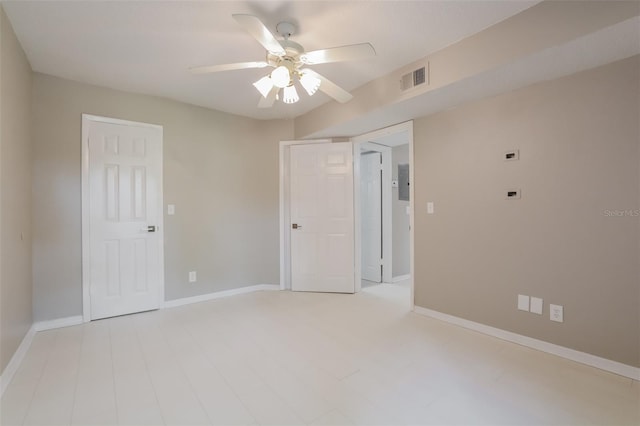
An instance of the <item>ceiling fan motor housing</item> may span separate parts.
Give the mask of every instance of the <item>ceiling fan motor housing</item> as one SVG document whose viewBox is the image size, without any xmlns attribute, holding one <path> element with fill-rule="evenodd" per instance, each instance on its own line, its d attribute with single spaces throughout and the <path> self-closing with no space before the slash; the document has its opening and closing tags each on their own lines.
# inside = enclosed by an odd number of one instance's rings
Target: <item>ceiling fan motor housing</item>
<svg viewBox="0 0 640 426">
<path fill-rule="evenodd" d="M 297 64 L 301 63 L 300 57 L 304 52 L 304 48 L 299 44 L 289 40 L 281 40 L 280 43 L 286 52 L 285 55 L 278 55 L 271 52 L 267 52 L 267 63 L 272 66 L 276 67 L 285 64 L 281 64 L 282 61 L 288 61 Z"/>
</svg>

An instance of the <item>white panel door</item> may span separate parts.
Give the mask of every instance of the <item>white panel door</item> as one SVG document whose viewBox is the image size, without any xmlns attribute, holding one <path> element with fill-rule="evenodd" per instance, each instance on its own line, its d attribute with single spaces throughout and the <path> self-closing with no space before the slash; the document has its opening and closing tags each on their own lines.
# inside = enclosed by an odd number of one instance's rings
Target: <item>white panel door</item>
<svg viewBox="0 0 640 426">
<path fill-rule="evenodd" d="M 159 228 L 162 220 L 162 128 L 144 127 L 93 121 L 89 121 L 88 139 L 89 159 L 88 179 L 90 251 L 89 256 L 90 310 L 92 319 L 97 319 L 160 308 L 163 260 L 161 255 L 162 233 Z"/>
<path fill-rule="evenodd" d="M 360 165 L 361 191 L 361 232 L 362 278 L 366 280 L 381 283 L 382 279 L 382 186 L 381 175 L 382 171 L 381 162 L 381 152 L 369 152 L 361 155 Z"/>
<path fill-rule="evenodd" d="M 353 168 L 352 143 L 347 142 L 301 145 L 293 145 L 290 152 L 291 224 L 291 270 L 292 290 L 301 291 L 354 293 L 354 233 L 353 200 Z"/>
</svg>

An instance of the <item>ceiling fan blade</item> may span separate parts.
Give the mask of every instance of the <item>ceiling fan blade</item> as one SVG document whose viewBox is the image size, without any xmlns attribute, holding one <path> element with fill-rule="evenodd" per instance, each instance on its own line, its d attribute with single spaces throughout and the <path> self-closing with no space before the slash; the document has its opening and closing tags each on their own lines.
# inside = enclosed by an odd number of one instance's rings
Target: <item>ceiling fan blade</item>
<svg viewBox="0 0 640 426">
<path fill-rule="evenodd" d="M 216 65 L 209 66 L 193 67 L 189 69 L 191 73 L 196 74 L 200 74 L 213 73 L 223 71 L 237 70 L 241 69 L 262 68 L 268 66 L 268 63 L 262 61 L 258 62 L 247 62 Z"/>
<path fill-rule="evenodd" d="M 278 91 L 281 89 L 275 86 L 270 90 L 270 91 L 266 97 L 260 97 L 260 100 L 258 106 L 260 108 L 267 108 L 272 107 L 277 97 Z"/>
<path fill-rule="evenodd" d="M 369 58 L 376 56 L 375 48 L 369 43 L 364 43 L 360 44 L 357 44 L 313 51 L 305 53 L 301 56 L 302 62 L 309 65 L 353 60 Z"/>
<path fill-rule="evenodd" d="M 351 100 L 354 96 L 323 76 L 312 70 L 306 68 L 303 72 L 314 76 L 319 79 L 321 83 L 319 87 L 319 90 L 325 93 L 337 101 L 341 103 L 345 103 Z"/>
<path fill-rule="evenodd" d="M 251 35 L 268 51 L 272 53 L 280 56 L 286 53 L 284 49 L 271 32 L 267 28 L 260 19 L 255 16 L 246 14 L 233 14 L 232 17 Z"/>
</svg>

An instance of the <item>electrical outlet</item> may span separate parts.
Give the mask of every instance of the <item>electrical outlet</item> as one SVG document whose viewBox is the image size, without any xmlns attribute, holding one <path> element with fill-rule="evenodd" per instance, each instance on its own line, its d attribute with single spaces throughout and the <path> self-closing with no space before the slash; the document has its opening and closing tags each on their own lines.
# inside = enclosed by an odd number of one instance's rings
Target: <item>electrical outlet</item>
<svg viewBox="0 0 640 426">
<path fill-rule="evenodd" d="M 517 149 L 513 150 L 504 152 L 504 160 L 506 161 L 510 161 L 519 160 L 519 150 Z"/>
<path fill-rule="evenodd" d="M 562 305 L 558 305 L 550 304 L 549 306 L 550 316 L 550 320 L 552 321 L 559 322 L 563 322 L 563 307 Z"/>
<path fill-rule="evenodd" d="M 518 310 L 526 311 L 528 312 L 529 310 L 529 306 L 530 300 L 529 296 L 525 295 L 518 295 L 517 306 Z"/>
<path fill-rule="evenodd" d="M 505 199 L 510 200 L 517 200 L 521 198 L 521 193 L 520 189 L 515 188 L 513 189 L 509 189 L 506 191 L 506 195 Z"/>
<path fill-rule="evenodd" d="M 191 283 L 195 283 L 197 280 L 197 275 L 196 271 L 190 271 L 189 274 L 189 282 Z"/>
<path fill-rule="evenodd" d="M 543 298 L 531 297 L 530 302 L 530 312 L 537 314 L 542 315 L 543 311 Z"/>
</svg>

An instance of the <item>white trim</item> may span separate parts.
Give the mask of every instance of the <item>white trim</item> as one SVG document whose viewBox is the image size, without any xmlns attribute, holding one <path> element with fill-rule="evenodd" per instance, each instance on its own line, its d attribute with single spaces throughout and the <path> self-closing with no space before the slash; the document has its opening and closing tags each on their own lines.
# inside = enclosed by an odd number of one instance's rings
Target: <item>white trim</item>
<svg viewBox="0 0 640 426">
<path fill-rule="evenodd" d="M 293 145 L 323 143 L 331 143 L 331 139 L 321 139 L 317 140 L 281 141 L 279 144 L 279 219 L 280 229 L 279 233 L 280 239 L 280 289 L 283 290 L 291 289 L 290 243 L 289 194 L 289 159 L 290 147 Z"/>
<path fill-rule="evenodd" d="M 97 122 L 120 125 L 148 128 L 159 130 L 161 146 L 164 147 L 164 134 L 162 125 L 138 122 L 86 114 L 82 114 L 81 165 L 81 197 L 82 221 L 81 225 L 82 261 L 82 300 L 83 312 L 82 316 L 83 322 L 91 321 L 90 269 L 90 241 L 89 192 L 89 148 L 88 144 L 89 122 Z M 163 197 L 164 149 L 160 150 L 160 167 L 158 203 L 159 213 L 157 224 L 160 241 L 159 248 L 159 257 L 161 264 L 159 268 L 159 275 L 160 285 L 158 299 L 158 309 L 164 308 L 165 290 L 164 263 L 164 201 Z"/>
<path fill-rule="evenodd" d="M 409 274 L 405 274 L 407 275 L 402 275 L 394 277 L 393 277 L 391 282 L 394 283 L 407 280 L 412 276 Z"/>
<path fill-rule="evenodd" d="M 33 338 L 36 332 L 35 327 L 32 325 L 23 338 L 20 344 L 0 376 L 0 398 L 8 387 L 21 364 L 33 340 Z"/>
<path fill-rule="evenodd" d="M 281 290 L 281 286 L 277 284 L 261 284 L 234 289 L 232 289 L 216 292 L 195 296 L 165 301 L 164 306 L 166 308 L 171 308 L 196 303 L 243 294 L 259 291 L 277 291 Z"/>
<path fill-rule="evenodd" d="M 85 322 L 82 315 L 73 316 L 51 320 L 35 322 L 33 326 L 36 332 L 44 331 L 54 329 L 67 327 L 72 326 L 79 325 Z"/>
<path fill-rule="evenodd" d="M 418 306 L 414 306 L 414 311 L 418 314 L 426 316 L 459 326 L 494 337 L 531 348 L 613 373 L 636 380 L 640 380 L 640 368 L 631 366 L 583 352 L 515 333 L 468 320 L 458 317 Z"/>
<path fill-rule="evenodd" d="M 354 142 L 352 137 L 353 179 L 353 198 L 354 206 L 353 210 L 354 228 L 354 292 L 359 293 L 362 288 L 362 265 L 361 230 L 360 217 L 361 205 L 360 201 L 361 197 L 361 185 L 360 181 L 361 169 L 361 156 L 359 144 Z"/>
<path fill-rule="evenodd" d="M 120 125 L 140 127 L 149 128 L 153 128 L 163 130 L 163 126 L 162 125 L 147 123 L 126 120 L 107 117 L 99 116 L 88 114 L 82 114 L 82 119 L 92 121 L 105 123 L 110 124 L 116 124 Z"/>
<path fill-rule="evenodd" d="M 404 124 L 408 134 L 409 146 L 409 161 L 410 175 L 409 179 L 410 187 L 410 303 L 412 307 L 415 303 L 415 252 L 414 248 L 415 242 L 415 186 L 414 170 L 415 172 L 414 151 L 414 142 L 413 121 L 410 121 Z"/>
<path fill-rule="evenodd" d="M 89 192 L 89 157 L 88 140 L 89 130 L 88 121 L 102 118 L 89 115 L 82 114 L 81 163 L 82 170 L 81 187 L 81 202 L 82 218 L 81 222 L 82 260 L 82 292 L 83 314 L 83 321 L 88 323 L 91 319 L 90 306 L 91 306 L 89 282 L 90 282 L 90 273 L 89 268 L 90 260 L 88 247 L 90 247 Z"/>
</svg>

